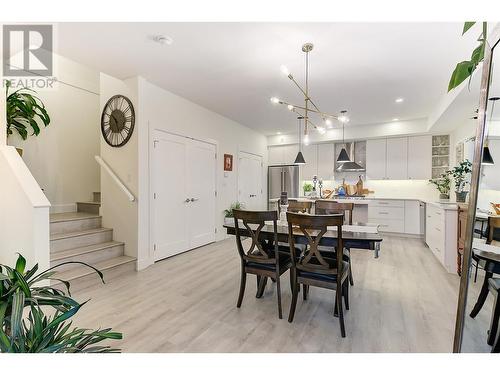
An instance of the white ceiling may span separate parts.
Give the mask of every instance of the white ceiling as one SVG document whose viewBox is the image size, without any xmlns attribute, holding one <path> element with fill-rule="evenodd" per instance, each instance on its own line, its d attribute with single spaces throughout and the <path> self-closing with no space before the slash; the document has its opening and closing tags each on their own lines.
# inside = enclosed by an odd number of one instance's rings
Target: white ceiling
<svg viewBox="0 0 500 375">
<path fill-rule="evenodd" d="M 456 63 L 467 58 L 476 45 L 477 31 L 473 29 L 461 38 L 462 23 L 60 23 L 58 27 L 58 53 L 118 78 L 140 75 L 159 86 L 265 134 L 294 131 L 296 124 L 293 114 L 282 108 L 271 105 L 269 98 L 274 95 L 301 105 L 301 97 L 297 89 L 280 71 L 280 65 L 285 64 L 299 81 L 303 82 L 304 56 L 300 49 L 303 42 L 313 42 L 315 47 L 310 56 L 310 94 L 323 112 L 335 113 L 347 108 L 353 125 L 387 122 L 395 118 L 406 120 L 427 117 L 446 90 L 449 78 Z M 172 45 L 161 45 L 150 40 L 150 35 L 163 34 L 174 39 Z M 406 99 L 400 104 L 394 103 L 397 96 Z"/>
</svg>

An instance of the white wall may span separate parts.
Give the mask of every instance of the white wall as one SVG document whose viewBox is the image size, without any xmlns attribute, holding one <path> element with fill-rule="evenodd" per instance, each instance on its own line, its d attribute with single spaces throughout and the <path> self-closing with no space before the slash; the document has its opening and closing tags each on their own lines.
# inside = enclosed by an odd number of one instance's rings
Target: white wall
<svg viewBox="0 0 500 375">
<path fill-rule="evenodd" d="M 25 141 L 16 133 L 7 140 L 9 144 L 23 149 L 23 159 L 33 175 L 46 194 L 52 205 L 52 212 L 71 211 L 75 209 L 75 201 L 90 201 L 93 191 L 99 191 L 99 168 L 93 157 L 99 154 L 99 142 L 100 132 L 99 121 L 100 117 L 99 106 L 99 72 L 60 56 L 54 55 L 57 68 L 56 74 L 59 81 L 53 89 L 38 90 L 37 95 L 44 103 L 51 119 L 49 126 L 41 129 L 39 137 L 30 137 Z"/>
<path fill-rule="evenodd" d="M 49 268 L 49 210 L 50 204 L 17 152 L 14 147 L 0 145 L 0 179 L 1 183 L 0 208 L 0 227 L 2 231 L 0 238 L 0 263 L 13 266 L 17 258 L 17 253 L 21 254 L 26 258 L 29 268 L 38 263 L 41 271 Z"/>
<path fill-rule="evenodd" d="M 222 227 L 223 223 L 223 210 L 238 198 L 237 184 L 238 176 L 238 151 L 246 151 L 263 156 L 264 165 L 263 172 L 263 183 L 264 191 L 262 205 L 265 206 L 267 181 L 267 141 L 265 136 L 220 115 L 160 88 L 143 79 L 139 79 L 139 111 L 141 115 L 139 135 L 139 256 L 141 260 L 139 266 L 143 267 L 152 263 L 149 234 L 149 145 L 149 134 L 154 129 L 159 129 L 203 140 L 214 140 L 217 144 L 217 188 L 218 194 L 216 208 L 218 214 L 217 233 L 217 240 L 225 239 L 225 233 Z M 233 171 L 224 176 L 223 165 L 223 153 L 233 154 Z"/>
<path fill-rule="evenodd" d="M 129 141 L 124 146 L 115 148 L 108 145 L 102 137 L 100 137 L 100 155 L 118 177 L 137 198 L 138 194 L 138 139 L 140 114 L 138 108 L 137 78 L 123 81 L 101 73 L 100 78 L 100 112 L 110 97 L 119 94 L 124 95 L 130 99 L 134 106 L 136 118 L 135 129 Z M 107 173 L 103 170 L 101 174 L 101 213 L 103 217 L 103 226 L 114 229 L 114 240 L 125 242 L 125 254 L 137 258 L 138 250 L 138 202 L 130 202 L 123 192 Z"/>
</svg>

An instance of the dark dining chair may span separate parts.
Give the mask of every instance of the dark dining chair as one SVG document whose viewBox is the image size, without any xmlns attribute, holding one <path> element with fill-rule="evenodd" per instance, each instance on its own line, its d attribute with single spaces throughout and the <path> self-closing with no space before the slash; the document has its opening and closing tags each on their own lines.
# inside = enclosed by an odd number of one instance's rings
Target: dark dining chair
<svg viewBox="0 0 500 375">
<path fill-rule="evenodd" d="M 493 346 L 492 352 L 498 352 L 500 349 L 498 339 L 500 335 L 499 331 L 500 315 L 500 295 L 499 297 L 500 289 L 500 278 L 490 278 L 488 281 L 489 290 L 492 294 L 494 298 L 493 307 L 489 330 L 488 335 L 487 344 Z"/>
<path fill-rule="evenodd" d="M 500 263 L 495 261 L 490 261 L 481 258 L 472 251 L 472 257 L 476 262 L 485 272 L 483 283 L 476 303 L 473 308 L 470 314 L 470 317 L 475 318 L 481 309 L 485 302 L 489 293 L 489 281 L 493 276 L 495 274 L 500 274 Z M 488 236 L 485 244 L 493 245 L 494 244 L 498 246 L 496 234 L 498 229 L 500 229 L 500 217 L 489 217 L 488 222 Z"/>
<path fill-rule="evenodd" d="M 487 226 L 484 232 L 480 237 L 486 237 L 486 243 L 490 245 L 493 241 L 500 242 L 500 217 L 493 217 L 489 216 L 487 222 Z M 474 253 L 472 257 L 475 262 L 474 266 L 475 266 L 474 282 L 477 282 L 478 268 L 484 269 L 485 264 L 485 260 L 480 260 L 474 256 Z"/>
<path fill-rule="evenodd" d="M 347 218 L 345 224 L 353 225 L 353 213 L 354 203 L 344 203 L 327 200 L 319 200 L 315 202 L 315 214 L 318 215 L 343 214 L 347 214 Z M 352 266 L 350 260 L 351 255 L 350 252 L 351 247 L 346 247 L 347 256 L 349 259 L 349 281 L 351 285 L 354 285 L 352 270 Z"/>
<path fill-rule="evenodd" d="M 306 213 L 310 214 L 311 212 L 313 202 L 311 201 L 298 201 L 293 199 L 289 199 L 288 202 L 288 212 L 301 213 Z"/>
<path fill-rule="evenodd" d="M 267 278 L 271 278 L 276 282 L 278 305 L 278 314 L 280 319 L 282 319 L 282 312 L 280 282 L 280 276 L 291 267 L 290 251 L 287 246 L 282 246 L 278 244 L 277 230 L 277 223 L 278 215 L 277 211 L 255 211 L 233 210 L 235 226 L 237 248 L 241 261 L 241 274 L 240 289 L 238 298 L 237 307 L 240 308 L 243 300 L 245 290 L 247 274 L 253 274 L 257 276 L 257 299 L 262 296 L 267 282 Z M 260 233 L 266 224 L 266 221 L 272 221 L 272 225 L 274 230 L 272 241 L 267 242 L 260 239 Z M 252 240 L 249 249 L 245 250 L 242 237 L 248 237 Z M 243 226 L 239 229 L 242 222 Z"/>
<path fill-rule="evenodd" d="M 318 215 L 344 214 L 344 218 L 347 212 L 347 218 L 345 224 L 353 225 L 352 215 L 354 206 L 354 203 L 344 203 L 327 200 L 317 200 L 315 203 L 315 214 Z"/>
<path fill-rule="evenodd" d="M 349 310 L 349 300 L 348 263 L 343 260 L 343 248 L 342 227 L 344 220 L 344 214 L 330 215 L 307 215 L 291 213 L 287 213 L 291 257 L 292 265 L 290 274 L 292 286 L 292 299 L 288 321 L 293 322 L 298 297 L 299 285 L 303 287 L 305 299 L 307 299 L 308 287 L 312 286 L 335 290 L 334 314 L 339 317 L 342 338 L 346 336 L 343 312 L 343 301 L 344 297 L 346 310 Z M 318 249 L 319 245 L 329 226 L 337 227 L 336 247 L 330 246 L 329 254 Z M 298 258 L 295 247 L 296 243 L 294 235 L 306 236 L 308 247 Z"/>
</svg>

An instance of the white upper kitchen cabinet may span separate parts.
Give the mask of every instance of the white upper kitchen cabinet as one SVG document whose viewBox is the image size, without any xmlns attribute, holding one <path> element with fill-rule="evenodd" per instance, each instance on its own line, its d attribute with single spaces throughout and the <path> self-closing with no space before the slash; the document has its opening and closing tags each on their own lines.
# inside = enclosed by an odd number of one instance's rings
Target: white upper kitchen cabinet
<svg viewBox="0 0 500 375">
<path fill-rule="evenodd" d="M 408 179 L 429 180 L 432 175 L 432 136 L 428 135 L 424 136 L 408 137 L 408 150 L 407 155 L 408 165 Z"/>
<path fill-rule="evenodd" d="M 387 138 L 387 147 L 386 156 L 387 160 L 386 171 L 386 178 L 392 180 L 403 180 L 408 178 L 407 156 L 408 138 L 404 137 L 405 138 Z"/>
<path fill-rule="evenodd" d="M 366 147 L 366 174 L 368 179 L 379 180 L 386 179 L 386 163 L 387 139 L 376 139 L 374 140 L 367 140 Z"/>
<path fill-rule="evenodd" d="M 312 180 L 313 176 L 318 174 L 318 145 L 311 145 L 305 146 L 302 147 L 302 151 L 306 164 L 300 166 L 301 172 L 301 180 Z"/>
<path fill-rule="evenodd" d="M 269 165 L 282 165 L 293 164 L 297 155 L 298 151 L 298 145 L 287 145 L 283 146 L 273 146 L 268 148 L 268 155 L 269 159 L 268 161 Z"/>
<path fill-rule="evenodd" d="M 318 144 L 318 161 L 317 174 L 318 178 L 325 180 L 332 180 L 334 174 L 335 156 L 334 143 L 325 143 L 321 144 Z"/>
</svg>

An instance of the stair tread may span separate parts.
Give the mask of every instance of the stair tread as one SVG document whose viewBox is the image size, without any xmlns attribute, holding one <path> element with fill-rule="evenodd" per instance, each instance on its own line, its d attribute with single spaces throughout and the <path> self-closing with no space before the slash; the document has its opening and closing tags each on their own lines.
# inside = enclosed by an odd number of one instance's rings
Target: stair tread
<svg viewBox="0 0 500 375">
<path fill-rule="evenodd" d="M 59 233 L 51 234 L 50 236 L 50 241 L 64 239 L 68 238 L 81 236 L 89 234 L 99 233 L 113 230 L 111 228 L 107 228 L 101 227 L 102 228 L 87 229 L 87 230 L 71 232 L 63 233 Z"/>
<path fill-rule="evenodd" d="M 58 272 L 56 276 L 57 278 L 62 280 L 69 281 L 85 276 L 95 273 L 94 269 L 81 265 L 76 268 L 63 272 Z M 131 262 L 136 260 L 136 258 L 128 256 L 121 256 L 105 260 L 91 265 L 101 271 L 105 270 L 121 265 Z M 95 276 L 98 277 L 98 275 Z"/>
<path fill-rule="evenodd" d="M 100 218 L 101 216 L 97 214 L 90 213 L 84 212 L 66 212 L 64 213 L 58 213 L 50 214 L 50 223 L 56 223 L 69 221 L 73 221 L 87 219 Z"/>
<path fill-rule="evenodd" d="M 80 204 L 85 204 L 96 205 L 100 205 L 101 203 L 102 202 L 88 201 L 79 201 L 75 203 Z"/>
<path fill-rule="evenodd" d="M 57 252 L 51 254 L 50 261 L 56 261 L 67 258 L 81 255 L 89 253 L 108 248 L 114 247 L 120 245 L 124 245 L 124 242 L 114 241 L 107 241 L 109 242 L 104 242 L 96 244 L 85 246 L 75 248 Z"/>
</svg>

